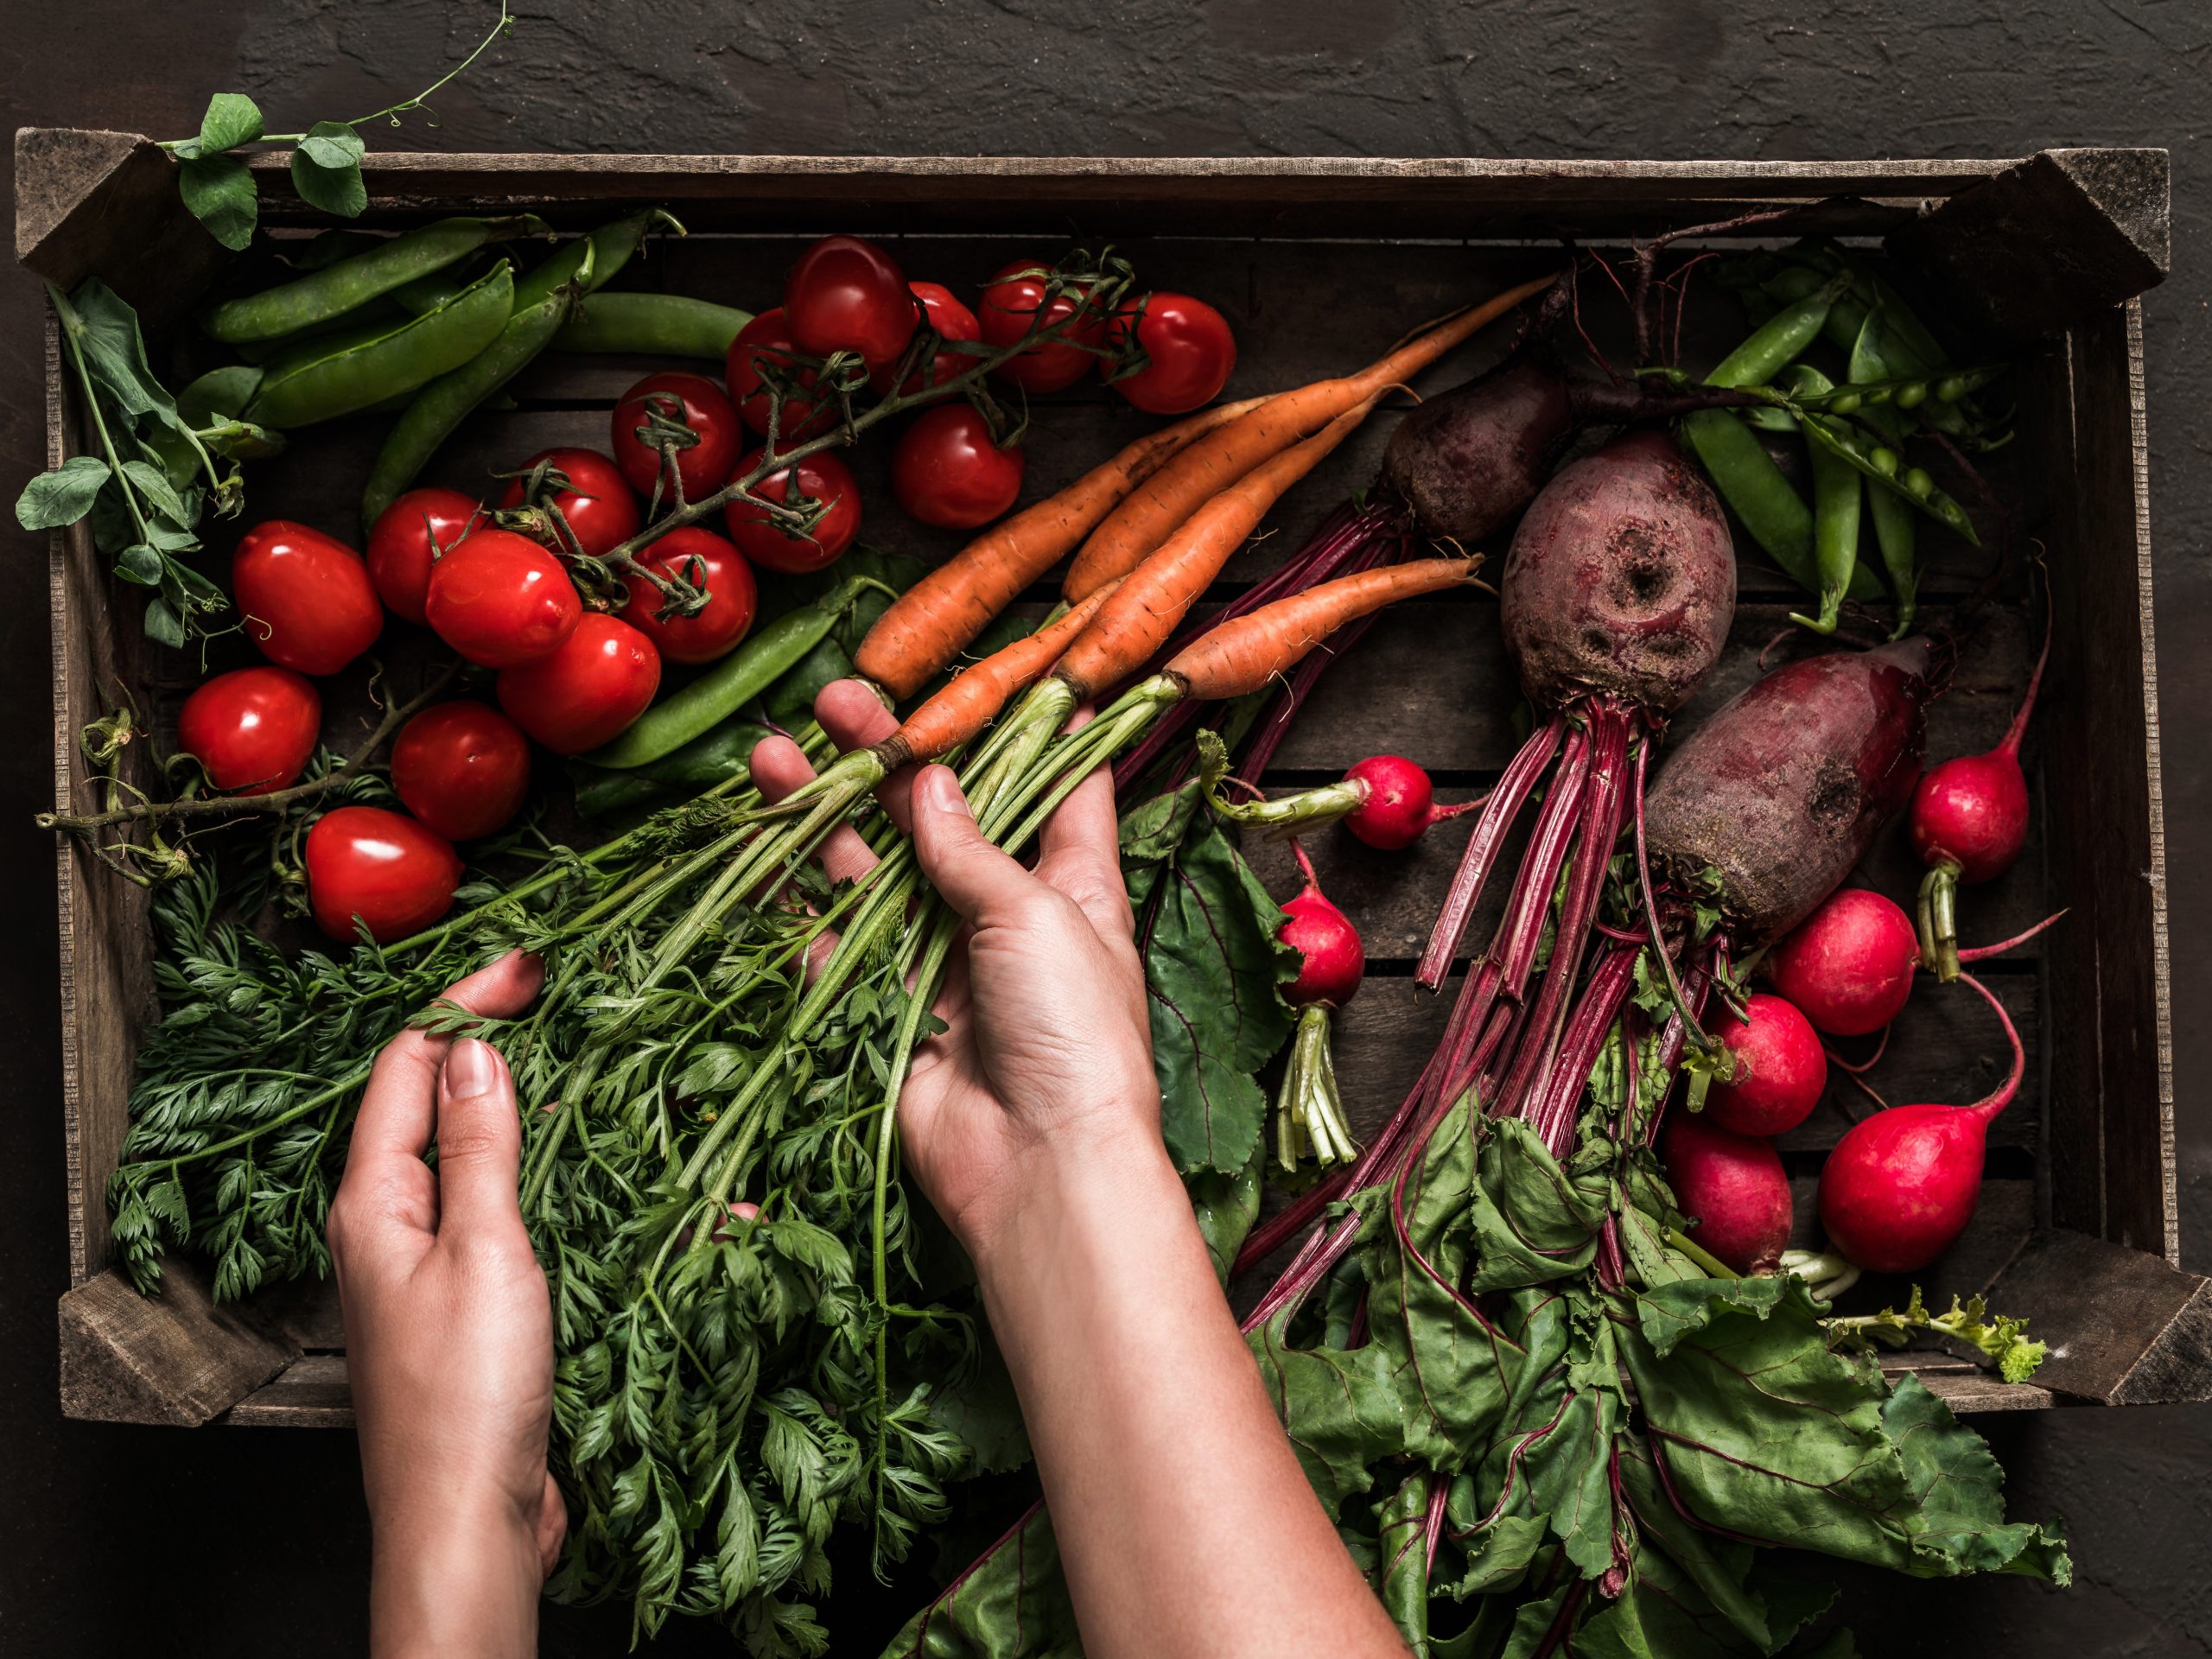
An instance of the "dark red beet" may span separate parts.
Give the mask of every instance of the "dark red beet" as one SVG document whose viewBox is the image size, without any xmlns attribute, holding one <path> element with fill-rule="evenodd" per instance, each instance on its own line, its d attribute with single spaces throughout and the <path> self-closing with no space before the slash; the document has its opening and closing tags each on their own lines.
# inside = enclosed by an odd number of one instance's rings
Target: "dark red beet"
<svg viewBox="0 0 2212 1659">
<path fill-rule="evenodd" d="M 1855 1126 L 1832 1151 L 1821 1173 L 1819 1200 L 1822 1224 L 1836 1249 L 1864 1270 L 1902 1274 L 1919 1271 L 1941 1257 L 1965 1229 L 1974 1213 L 1981 1180 L 1988 1124 L 2015 1096 L 2024 1071 L 2024 1052 L 2018 1034 L 2003 1008 L 1979 982 L 1961 975 L 1997 1013 L 2012 1046 L 2012 1066 L 2005 1083 L 1983 1100 L 1969 1106 L 1911 1104 L 1880 1111 Z"/>
<path fill-rule="evenodd" d="M 1659 1152 L 1678 1205 L 1694 1223 L 1687 1230 L 1700 1246 L 1734 1270 L 1747 1273 L 1773 1269 L 1788 1243 L 1793 1211 L 1787 1174 L 1770 1142 L 1716 1128 L 1688 1112 L 1671 1113 L 1661 1134 Z"/>
<path fill-rule="evenodd" d="M 1500 583 L 1502 626 L 1526 692 L 1542 709 L 1560 708 L 1590 692 L 1612 693 L 1649 711 L 1670 713 L 1703 682 L 1726 642 L 1735 601 L 1735 559 L 1725 519 L 1713 491 L 1669 436 L 1642 430 L 1565 467 L 1537 497 L 1516 531 Z"/>
<path fill-rule="evenodd" d="M 1708 868 L 1720 874 L 1719 900 L 1733 942 L 1743 948 L 1780 936 L 1810 913 L 1859 861 L 1880 826 L 1906 804 L 1923 749 L 1930 643 L 1916 639 L 1866 652 L 1824 654 L 1785 665 L 1762 678 L 1704 722 L 1673 753 L 1647 799 L 1647 832 L 1654 865 L 1687 892 Z"/>
<path fill-rule="evenodd" d="M 1363 945 L 1354 925 L 1321 893 L 1313 868 L 1302 848 L 1292 845 L 1306 879 L 1301 891 L 1283 906 L 1287 918 L 1278 931 L 1277 938 L 1300 952 L 1302 961 L 1298 976 L 1281 991 L 1285 1001 L 1296 1008 L 1314 1005 L 1341 1007 L 1357 992 L 1364 971 Z"/>
<path fill-rule="evenodd" d="M 1556 458 L 1573 438 L 1577 424 L 1567 383 L 1554 368 L 1534 360 L 1522 360 L 1423 403 L 1402 418 L 1384 455 L 1383 478 L 1413 509 L 1427 531 L 1471 544 L 1498 530 L 1537 493 Z"/>
<path fill-rule="evenodd" d="M 1920 957 L 1912 921 L 1888 898 L 1866 888 L 1843 888 L 1829 897 L 1772 950 L 1765 964 L 1775 986 L 1819 1030 L 1843 1037 L 1869 1034 L 1892 1022 L 1909 999 Z"/>
<path fill-rule="evenodd" d="M 1795 1128 L 1808 1116 L 1820 1099 L 1827 1082 L 1827 1058 L 1816 1033 L 1803 1014 L 1783 997 L 1759 991 L 1745 1000 L 1745 1021 L 1726 1014 L 1712 1032 L 1733 1057 L 1734 1076 L 1727 1082 L 1712 1084 L 1702 1115 L 1713 1123 L 1738 1135 L 1771 1136 Z"/>
</svg>

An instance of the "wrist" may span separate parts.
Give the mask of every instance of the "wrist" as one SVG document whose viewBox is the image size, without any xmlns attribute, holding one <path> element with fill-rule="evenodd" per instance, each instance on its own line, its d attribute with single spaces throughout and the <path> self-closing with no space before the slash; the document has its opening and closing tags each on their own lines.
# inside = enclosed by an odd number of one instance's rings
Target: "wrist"
<svg viewBox="0 0 2212 1659">
<path fill-rule="evenodd" d="M 533 1527 L 504 1497 L 480 1502 L 442 1501 L 451 1495 L 434 1494 L 404 1507 L 384 1506 L 372 1512 L 372 1648 L 374 1659 L 415 1659 L 416 1656 L 465 1652 L 493 1659 L 535 1653 L 537 1605 L 543 1577 Z"/>
<path fill-rule="evenodd" d="M 999 1300 L 1016 1287 L 1033 1287 L 1040 1281 L 1039 1265 L 1088 1253 L 1090 1241 L 1103 1236 L 1127 1236 L 1192 1227 L 1188 1197 L 1156 1132 L 1135 1128 L 1056 1136 L 1013 1168 L 989 1199 L 973 1206 L 961 1233 L 987 1300 Z"/>
</svg>

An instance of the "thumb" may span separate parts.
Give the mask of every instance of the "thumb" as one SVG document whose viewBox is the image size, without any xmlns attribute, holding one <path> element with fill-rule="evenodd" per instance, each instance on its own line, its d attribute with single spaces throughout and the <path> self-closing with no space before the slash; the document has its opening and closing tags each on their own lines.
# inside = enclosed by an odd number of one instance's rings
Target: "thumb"
<svg viewBox="0 0 2212 1659">
<path fill-rule="evenodd" d="M 931 766 L 916 779 L 912 798 L 913 836 L 920 868 L 953 910 L 978 929 L 1012 922 L 1014 911 L 1032 900 L 1042 886 L 1017 861 L 982 836 L 952 772 L 944 766 Z"/>
<path fill-rule="evenodd" d="M 503 1058 L 489 1044 L 466 1036 L 454 1042 L 440 1075 L 436 1128 L 441 1236 L 455 1230 L 488 1233 L 520 1222 L 518 1190 L 521 1133 L 512 1075 Z"/>
</svg>

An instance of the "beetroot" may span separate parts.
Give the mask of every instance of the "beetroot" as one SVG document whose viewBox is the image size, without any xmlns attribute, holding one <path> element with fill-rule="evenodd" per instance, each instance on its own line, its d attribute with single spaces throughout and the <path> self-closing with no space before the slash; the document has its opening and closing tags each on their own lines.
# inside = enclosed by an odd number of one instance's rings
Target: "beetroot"
<svg viewBox="0 0 2212 1659">
<path fill-rule="evenodd" d="M 1732 942 L 1745 947 L 1779 937 L 1808 915 L 1862 858 L 1879 826 L 1905 804 L 1923 752 L 1931 645 L 1919 638 L 1864 652 L 1821 655 L 1786 665 L 1763 677 L 1707 721 L 1675 751 L 1648 799 L 1646 823 L 1654 866 L 1683 893 L 1698 891 L 1718 874 L 1717 899 Z"/>
<path fill-rule="evenodd" d="M 1677 1205 L 1694 1220 L 1688 1233 L 1706 1251 L 1739 1273 L 1772 1271 L 1787 1245 L 1794 1214 L 1788 1179 L 1777 1154 L 1767 1141 L 1728 1132 L 1682 1112 L 1669 1118 L 1658 1147 Z"/>
<path fill-rule="evenodd" d="M 1777 990 L 1820 1030 L 1839 1036 L 1866 1036 L 1891 1023 L 1909 999 L 1920 957 L 1913 925 L 1900 907 L 1883 895 L 1863 888 L 1844 888 L 1835 892 L 1776 946 L 1767 959 L 1767 969 Z"/>
<path fill-rule="evenodd" d="M 1533 359 L 1520 360 L 1421 404 L 1402 418 L 1385 454 L 1382 476 L 1433 533 L 1471 544 L 1497 531 L 1534 497 L 1579 426 L 1566 379 L 1551 365 Z"/>
<path fill-rule="evenodd" d="M 1929 770 L 1919 781 L 1912 798 L 1910 824 L 1915 850 L 1929 869 L 1920 890 L 1918 904 L 1921 955 L 1941 981 L 1947 982 L 1959 976 L 1960 961 L 1955 919 L 1955 889 L 1959 883 L 1976 884 L 1991 880 L 2010 868 L 2025 844 L 2029 814 L 2028 788 L 2018 756 L 2049 657 L 2050 628 L 2047 614 L 2044 640 L 2023 701 L 1999 745 L 1982 755 L 1953 758 Z"/>
<path fill-rule="evenodd" d="M 1769 1136 L 1783 1133 L 1802 1122 L 1820 1100 L 1827 1082 L 1827 1058 L 1818 1037 L 1803 1013 L 1783 997 L 1760 991 L 1745 999 L 1745 1020 L 1726 1014 L 1713 1032 L 1732 1058 L 1730 1079 L 1712 1084 L 1704 1108 L 1704 1116 L 1717 1126 L 1739 1135 Z"/>
<path fill-rule="evenodd" d="M 1854 1264 L 1867 1270 L 1903 1274 L 1923 1269 L 1948 1249 L 1971 1221 L 1978 1200 L 1988 1125 L 2016 1096 L 2024 1072 L 2024 1055 L 2018 1033 L 2003 1007 L 1979 981 L 1961 975 L 1994 1009 L 2010 1041 L 2012 1071 L 1997 1090 L 1973 1105 L 1911 1104 L 1880 1111 L 1855 1126 L 1831 1152 L 1821 1173 L 1819 1199 L 1821 1221 L 1834 1248 Z"/>
</svg>

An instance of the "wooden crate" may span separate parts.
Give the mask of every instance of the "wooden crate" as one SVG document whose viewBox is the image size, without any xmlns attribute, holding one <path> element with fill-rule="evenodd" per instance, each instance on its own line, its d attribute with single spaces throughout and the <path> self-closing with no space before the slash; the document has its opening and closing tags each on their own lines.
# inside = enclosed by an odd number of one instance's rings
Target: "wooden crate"
<svg viewBox="0 0 2212 1659">
<path fill-rule="evenodd" d="M 1901 1357 L 1964 1409 L 2212 1396 L 2212 1302 L 2202 1279 L 2179 1271 L 2139 292 L 2165 270 L 2167 164 L 2164 151 L 2070 149 L 2018 160 L 1800 163 L 372 156 L 369 224 L 480 209 L 534 209 L 576 227 L 630 204 L 668 203 L 696 232 L 659 250 L 624 282 L 757 303 L 804 236 L 839 228 L 911 240 L 909 268 L 961 282 L 1071 231 L 1128 245 L 1146 281 L 1207 294 L 1229 311 L 1245 353 L 1231 391 L 1273 388 L 1362 359 L 1408 324 L 1555 261 L 1559 237 L 1618 241 L 1770 206 L 1803 205 L 1786 230 L 1884 239 L 1975 312 L 2018 361 L 2021 433 L 2010 484 L 2040 517 L 2057 605 L 2054 657 L 2033 748 L 2068 789 L 2038 792 L 2036 842 L 2011 875 L 1968 896 L 1973 935 L 2003 938 L 2054 906 L 2073 906 L 2063 934 L 1991 968 L 2031 1048 L 2029 1089 L 1998 1123 L 1981 1216 L 1951 1257 L 1923 1277 L 1936 1293 L 1983 1289 L 2054 1344 L 2036 1385 L 2005 1389 L 1940 1353 Z M 72 1277 L 62 1306 L 62 1405 L 68 1414 L 144 1421 L 318 1424 L 348 1421 L 342 1332 L 326 1290 L 290 1287 L 238 1308 L 215 1308 L 189 1262 L 174 1264 L 163 1297 L 142 1300 L 108 1268 L 105 1183 L 118 1157 L 135 1039 L 153 1013 L 144 899 L 65 842 L 59 860 Z M 1409 749 L 1458 794 L 1482 786 L 1510 753 L 1513 687 L 1488 601 L 1454 595 L 1393 613 L 1322 690 L 1269 781 L 1313 781 L 1377 748 Z M 222 253 L 177 207 L 169 162 L 133 135 L 29 130 L 19 136 L 18 255 L 64 287 L 95 272 L 167 327 L 221 267 Z M 1370 1122 L 1394 1102 L 1440 1028 L 1442 1005 L 1412 988 L 1409 971 L 1456 853 L 1449 841 L 1387 860 L 1324 837 L 1325 875 L 1371 942 L 1374 982 L 1340 1020 L 1340 1061 Z M 117 588 L 81 532 L 60 532 L 51 550 L 57 798 L 81 799 L 77 732 L 124 688 L 147 707 L 181 689 L 182 670 L 143 648 L 132 590 Z M 435 468 L 459 484 L 552 442 L 603 443 L 608 409 L 641 364 L 548 359 L 518 381 L 516 410 L 472 423 Z M 2004 1064 L 1979 1005 L 1919 998 L 1881 1076 L 1905 1098 L 1969 1099 Z M 296 516 L 346 535 L 377 431 L 364 421 L 330 427 L 251 480 L 252 517 Z M 2036 617 L 2013 605 L 1974 639 L 1954 690 L 1931 711 L 1931 753 L 1987 747 L 2025 677 Z M 1054 487 L 1137 428 L 1139 418 L 1095 389 L 1058 401 L 1033 438 L 1030 493 Z M 1744 685 L 1794 595 L 1747 560 L 1734 645 L 1682 726 Z M 1373 473 L 1385 422 L 1343 449 L 1277 518 L 1293 534 Z M 1810 1225 L 1810 1178 L 1847 1120 L 1829 1106 L 1784 1140 Z M 256 161 L 264 219 L 283 232 L 311 225 L 277 155 Z M 84 447 L 48 325 L 48 414 L 54 461 Z M 1894 835 L 1877 846 L 1864 874 L 1896 895 L 1917 873 Z M 1956 556 L 1930 573 L 1932 604 L 1962 596 L 1979 569 Z M 858 457 L 871 500 L 882 499 L 883 445 Z M 955 538 L 900 527 L 902 548 L 943 553 Z M 1433 374 L 1440 386 L 1486 359 L 1479 345 Z M 1281 849 L 1255 849 L 1263 874 L 1288 891 Z M 1264 563 L 1249 551 L 1227 575 L 1233 586 Z"/>
</svg>

